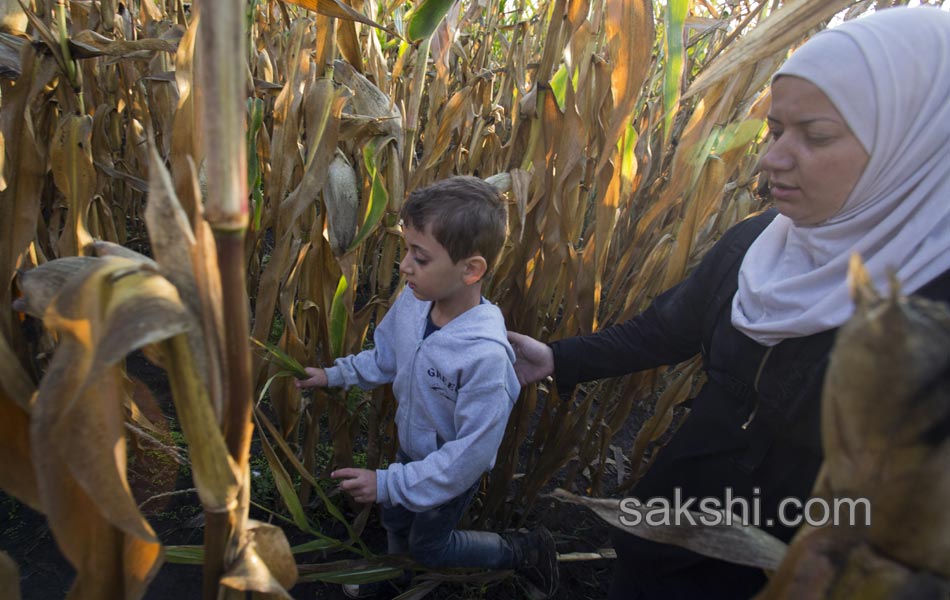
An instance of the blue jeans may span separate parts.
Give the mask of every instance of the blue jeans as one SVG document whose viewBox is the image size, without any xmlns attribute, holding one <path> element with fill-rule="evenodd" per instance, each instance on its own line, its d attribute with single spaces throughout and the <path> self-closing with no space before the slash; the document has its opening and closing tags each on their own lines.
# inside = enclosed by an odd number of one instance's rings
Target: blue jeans
<svg viewBox="0 0 950 600">
<path fill-rule="evenodd" d="M 457 530 L 457 525 L 470 503 L 478 486 L 478 482 L 465 492 L 442 505 L 417 513 L 397 505 L 389 507 L 380 505 L 381 521 L 387 532 L 389 554 L 408 554 L 412 559 L 428 568 L 461 567 L 493 569 L 511 569 L 516 567 L 515 551 L 507 540 L 496 533 L 481 531 Z"/>
</svg>

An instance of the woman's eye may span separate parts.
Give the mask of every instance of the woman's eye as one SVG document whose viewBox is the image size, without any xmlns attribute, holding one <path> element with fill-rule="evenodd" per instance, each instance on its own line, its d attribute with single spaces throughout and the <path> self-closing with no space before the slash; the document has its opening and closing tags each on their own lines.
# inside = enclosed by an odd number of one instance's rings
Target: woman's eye
<svg viewBox="0 0 950 600">
<path fill-rule="evenodd" d="M 835 139 L 831 136 L 823 135 L 809 135 L 805 138 L 810 144 L 818 146 L 826 145 Z"/>
</svg>

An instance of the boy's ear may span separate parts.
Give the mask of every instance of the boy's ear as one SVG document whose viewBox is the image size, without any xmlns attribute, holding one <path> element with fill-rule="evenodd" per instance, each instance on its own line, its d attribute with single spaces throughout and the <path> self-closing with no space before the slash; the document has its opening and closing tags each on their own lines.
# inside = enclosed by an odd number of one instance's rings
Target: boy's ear
<svg viewBox="0 0 950 600">
<path fill-rule="evenodd" d="M 464 268 L 462 277 L 465 284 L 470 285 L 475 284 L 483 278 L 487 271 L 487 263 L 483 256 L 475 255 L 462 260 L 464 263 Z"/>
</svg>

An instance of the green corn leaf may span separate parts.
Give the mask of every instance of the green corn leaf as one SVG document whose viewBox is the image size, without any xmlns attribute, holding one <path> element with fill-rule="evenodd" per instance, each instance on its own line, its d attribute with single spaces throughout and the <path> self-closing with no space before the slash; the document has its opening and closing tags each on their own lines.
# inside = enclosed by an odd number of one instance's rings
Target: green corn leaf
<svg viewBox="0 0 950 600">
<path fill-rule="evenodd" d="M 414 42 L 430 37 L 454 3 L 454 0 L 424 0 L 421 4 L 416 7 L 408 17 L 408 25 L 407 32 L 409 40 Z"/>
<path fill-rule="evenodd" d="M 257 399 L 258 404 L 263 401 L 273 381 L 278 378 L 287 376 L 288 377 L 293 377 L 296 375 L 290 371 L 280 371 L 272 376 L 266 381 L 259 394 Z"/>
<path fill-rule="evenodd" d="M 343 346 L 347 322 L 347 315 L 343 300 L 348 284 L 346 277 L 341 275 L 339 282 L 332 301 L 330 313 L 329 333 L 330 349 L 333 357 L 338 357 L 343 355 Z"/>
<path fill-rule="evenodd" d="M 682 78 L 684 66 L 684 48 L 683 43 L 684 25 L 688 10 L 689 0 L 668 0 L 664 15 L 666 46 L 666 63 L 664 71 L 663 88 L 664 130 L 664 143 L 668 143 L 671 132 L 672 123 L 680 96 L 680 83 Z"/>
<path fill-rule="evenodd" d="M 264 355 L 266 359 L 278 365 L 284 371 L 299 379 L 305 379 L 310 377 L 303 366 L 298 361 L 275 345 L 262 342 L 251 336 L 250 341 L 266 352 Z"/>
<path fill-rule="evenodd" d="M 560 67 L 551 79 L 550 85 L 560 109 L 564 111 L 566 99 L 566 88 L 568 74 L 566 65 L 562 64 Z"/>
<path fill-rule="evenodd" d="M 731 150 L 745 146 L 752 142 L 759 134 L 763 130 L 764 121 L 761 119 L 749 119 L 736 123 L 731 123 L 722 129 L 711 151 L 717 155 L 721 155 Z"/>
<path fill-rule="evenodd" d="M 377 169 L 377 160 L 378 154 L 393 138 L 389 137 L 384 139 L 381 143 L 371 142 L 364 147 L 363 154 L 365 167 L 372 180 L 371 192 L 366 217 L 356 236 L 347 251 L 352 251 L 368 236 L 381 220 L 389 201 L 387 191 Z"/>
<path fill-rule="evenodd" d="M 260 435 L 261 445 L 277 489 L 295 524 L 301 530 L 309 532 L 314 530 L 306 516 L 290 478 L 265 435 Z"/>
<path fill-rule="evenodd" d="M 622 144 L 622 166 L 623 172 L 629 178 L 636 166 L 636 160 L 635 151 L 638 135 L 633 123 L 630 123 L 627 128 L 619 143 Z"/>
<path fill-rule="evenodd" d="M 260 229 L 263 201 L 262 173 L 257 150 L 257 135 L 263 123 L 264 113 L 264 101 L 259 98 L 249 98 L 247 102 L 249 115 L 247 136 L 248 188 L 251 192 L 251 198 L 254 226 L 256 230 Z"/>
<path fill-rule="evenodd" d="M 255 408 L 253 415 L 264 447 L 268 448 L 275 452 L 264 434 L 264 428 L 271 435 L 289 462 L 299 474 L 311 484 L 321 498 L 325 508 L 329 514 L 344 526 L 350 539 L 357 542 L 360 547 L 354 548 L 348 544 L 325 535 L 307 525 L 303 530 L 316 536 L 331 547 L 337 547 L 344 548 L 365 556 L 369 551 L 356 535 L 351 526 L 337 506 L 328 497 L 320 484 L 305 468 L 286 443 L 280 436 L 276 428 L 261 410 Z M 283 471 L 285 477 L 289 482 L 289 476 Z M 276 471 L 273 475 L 276 483 L 277 479 Z M 281 469 L 283 470 L 283 464 L 279 463 Z M 298 499 L 294 494 L 295 501 Z"/>
</svg>

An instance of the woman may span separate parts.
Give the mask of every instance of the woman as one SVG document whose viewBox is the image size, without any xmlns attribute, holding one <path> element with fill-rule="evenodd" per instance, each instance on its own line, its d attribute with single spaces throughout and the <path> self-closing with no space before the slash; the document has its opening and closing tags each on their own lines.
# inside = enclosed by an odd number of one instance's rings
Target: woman
<svg viewBox="0 0 950 600">
<path fill-rule="evenodd" d="M 578 383 L 679 362 L 702 352 L 708 380 L 693 403 L 691 414 L 634 490 L 637 498 L 672 497 L 678 487 L 683 498 L 741 498 L 761 504 L 761 526 L 786 541 L 795 531 L 776 523 L 779 502 L 785 497 L 807 498 L 821 461 L 819 414 L 821 384 L 836 329 L 853 314 L 846 277 L 850 254 L 859 252 L 878 288 L 885 289 L 889 272 L 895 272 L 905 292 L 950 302 L 950 14 L 931 8 L 892 8 L 819 33 L 797 51 L 773 77 L 769 125 L 773 142 L 760 162 L 774 201 L 774 209 L 730 229 L 685 281 L 660 296 L 642 315 L 594 334 L 560 340 L 548 346 L 521 334 L 508 334 L 518 358 L 515 368 L 524 384 L 554 374 L 560 390 L 570 390 Z M 766 583 L 761 571 L 709 559 L 682 549 L 644 540 L 618 531 L 614 541 L 618 556 L 610 599 L 749 598 Z"/>
</svg>

